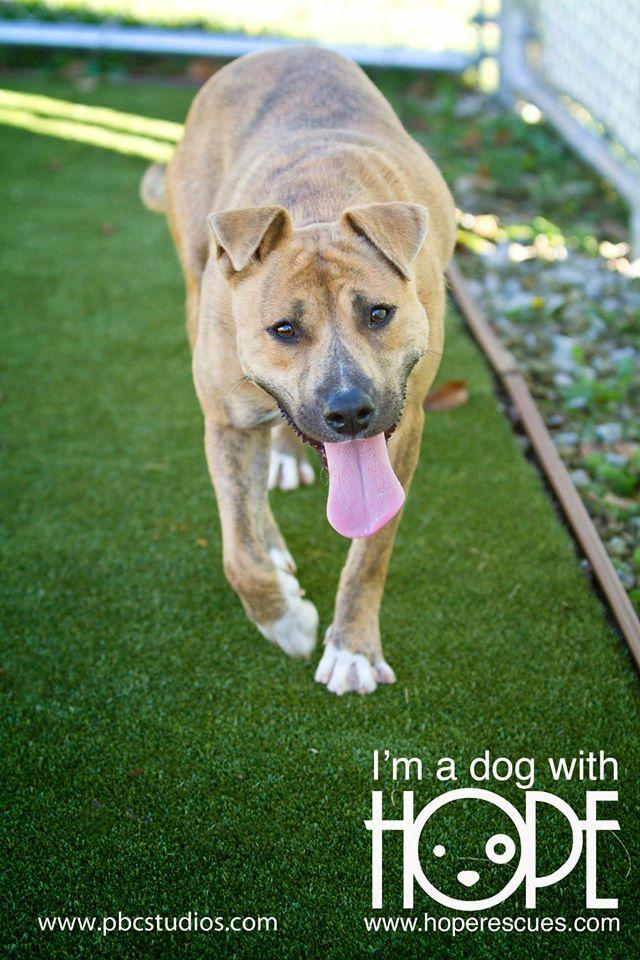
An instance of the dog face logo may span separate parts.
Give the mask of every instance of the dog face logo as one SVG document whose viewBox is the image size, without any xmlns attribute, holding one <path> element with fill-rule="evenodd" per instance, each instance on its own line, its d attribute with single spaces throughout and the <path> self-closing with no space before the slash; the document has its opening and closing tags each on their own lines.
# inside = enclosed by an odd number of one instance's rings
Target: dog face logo
<svg viewBox="0 0 640 960">
<path fill-rule="evenodd" d="M 423 825 L 418 842 L 418 859 L 425 877 L 434 887 L 453 900 L 467 902 L 474 902 L 492 897 L 510 881 L 521 860 L 521 843 L 519 833 L 511 819 L 503 810 L 490 804 L 481 804 L 468 800 L 436 810 Z"/>
<path fill-rule="evenodd" d="M 238 353 L 244 374 L 273 397 L 293 427 L 313 446 L 390 432 L 398 422 L 403 407 L 409 374 L 428 348 L 428 320 L 417 294 L 411 265 L 423 245 L 427 228 L 427 209 L 416 204 L 381 203 L 348 209 L 337 222 L 316 224 L 294 229 L 288 212 L 283 207 L 262 207 L 210 215 L 209 221 L 219 266 L 229 282 L 236 328 Z"/>
<path fill-rule="evenodd" d="M 512 861 L 516 853 L 516 844 L 508 834 L 496 833 L 487 841 L 484 849 L 485 857 L 455 857 L 457 866 L 461 861 L 468 860 L 480 861 L 485 858 L 488 862 L 498 865 L 508 864 Z M 467 869 L 459 869 L 456 875 L 456 880 L 463 888 L 470 888 L 476 885 L 481 878 L 480 874 L 477 869 Z M 450 852 L 444 844 L 436 843 L 432 850 L 433 856 L 439 859 L 445 858 Z"/>
</svg>

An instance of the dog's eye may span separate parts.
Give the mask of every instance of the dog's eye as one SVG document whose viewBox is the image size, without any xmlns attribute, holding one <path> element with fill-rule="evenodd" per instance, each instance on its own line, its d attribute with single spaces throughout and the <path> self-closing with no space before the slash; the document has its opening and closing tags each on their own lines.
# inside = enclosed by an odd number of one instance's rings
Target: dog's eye
<svg viewBox="0 0 640 960">
<path fill-rule="evenodd" d="M 370 310 L 369 325 L 372 327 L 377 327 L 382 325 L 389 320 L 390 320 L 394 312 L 394 308 L 383 305 L 376 305 Z"/>
<path fill-rule="evenodd" d="M 284 339 L 292 339 L 296 337 L 296 330 L 292 324 L 288 321 L 280 321 L 270 328 L 272 333 L 278 337 Z"/>
</svg>

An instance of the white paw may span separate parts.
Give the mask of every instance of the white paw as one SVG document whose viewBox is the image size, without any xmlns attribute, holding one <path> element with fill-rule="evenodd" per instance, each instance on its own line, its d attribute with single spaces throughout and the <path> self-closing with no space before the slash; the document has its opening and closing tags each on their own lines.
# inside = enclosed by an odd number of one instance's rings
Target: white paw
<svg viewBox="0 0 640 960">
<path fill-rule="evenodd" d="M 278 645 L 287 655 L 298 658 L 308 658 L 315 646 L 316 642 L 319 618 L 315 606 L 309 601 L 302 599 L 302 591 L 295 577 L 280 568 L 277 573 L 283 595 L 287 604 L 286 612 L 274 623 L 266 625 L 255 625 L 265 638 Z"/>
<path fill-rule="evenodd" d="M 363 694 L 374 692 L 378 683 L 394 683 L 396 678 L 392 669 L 382 658 L 373 666 L 365 655 L 338 648 L 330 640 L 326 645 L 324 653 L 315 673 L 315 681 L 326 685 L 328 690 L 338 695 L 351 691 Z"/>
<path fill-rule="evenodd" d="M 288 573 L 295 574 L 296 570 L 296 564 L 288 550 L 273 547 L 269 551 L 270 558 L 277 569 Z"/>
<path fill-rule="evenodd" d="M 270 490 L 276 488 L 286 491 L 297 489 L 300 485 L 307 486 L 313 484 L 315 476 L 313 469 L 303 456 L 299 458 L 295 455 L 272 448 L 270 457 L 268 486 Z"/>
</svg>

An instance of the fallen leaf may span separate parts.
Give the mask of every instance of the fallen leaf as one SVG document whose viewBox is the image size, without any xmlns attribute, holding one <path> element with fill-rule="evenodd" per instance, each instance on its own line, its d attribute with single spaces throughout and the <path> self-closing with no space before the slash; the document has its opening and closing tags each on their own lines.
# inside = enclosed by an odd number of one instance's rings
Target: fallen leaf
<svg viewBox="0 0 640 960">
<path fill-rule="evenodd" d="M 424 409 L 431 411 L 442 411 L 452 409 L 461 405 L 468 401 L 469 395 L 466 381 L 448 381 L 429 393 L 424 402 Z"/>
<path fill-rule="evenodd" d="M 631 457 L 640 450 L 640 444 L 632 442 L 622 441 L 613 444 L 613 450 L 617 453 L 621 454 L 627 457 Z"/>
<path fill-rule="evenodd" d="M 493 140 L 494 144 L 498 146 L 502 146 L 510 142 L 512 138 L 510 132 L 504 129 L 499 129 L 494 135 Z"/>
<path fill-rule="evenodd" d="M 188 63 L 186 69 L 186 76 L 191 80 L 199 83 L 203 83 L 209 79 L 213 74 L 217 72 L 218 67 L 212 60 L 204 58 L 193 58 Z"/>
<path fill-rule="evenodd" d="M 206 548 L 208 545 L 208 540 L 204 538 L 197 538 L 195 542 L 198 547 L 202 548 Z"/>
<path fill-rule="evenodd" d="M 461 139 L 461 144 L 464 150 L 474 152 L 480 144 L 481 136 L 480 132 L 474 128 L 469 128 L 463 135 Z"/>
</svg>

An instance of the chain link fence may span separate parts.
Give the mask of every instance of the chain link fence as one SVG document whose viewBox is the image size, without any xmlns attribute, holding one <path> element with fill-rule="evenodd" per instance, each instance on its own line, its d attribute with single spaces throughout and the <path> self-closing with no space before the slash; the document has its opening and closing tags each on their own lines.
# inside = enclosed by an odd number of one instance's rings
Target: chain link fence
<svg viewBox="0 0 640 960">
<path fill-rule="evenodd" d="M 501 21 L 501 88 L 504 97 L 511 99 L 519 95 L 535 103 L 573 148 L 619 190 L 631 208 L 631 242 L 636 257 L 640 253 L 640 0 L 502 0 Z"/>
<path fill-rule="evenodd" d="M 540 43 L 540 71 L 552 85 L 585 108 L 594 119 L 603 125 L 605 131 L 640 164 L 640 0 L 540 0 L 535 6 L 533 24 Z"/>
</svg>

